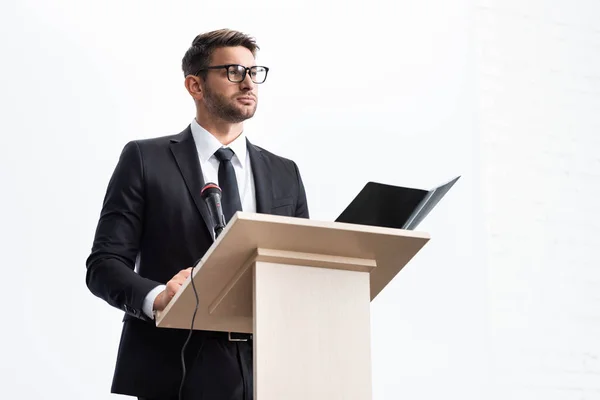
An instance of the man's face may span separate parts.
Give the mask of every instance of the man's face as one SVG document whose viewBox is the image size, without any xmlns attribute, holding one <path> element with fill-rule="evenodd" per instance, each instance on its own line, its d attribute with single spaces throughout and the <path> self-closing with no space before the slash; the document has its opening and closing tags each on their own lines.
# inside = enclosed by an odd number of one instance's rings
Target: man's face
<svg viewBox="0 0 600 400">
<path fill-rule="evenodd" d="M 228 72 L 225 68 L 219 69 L 208 70 L 206 79 L 202 85 L 204 103 L 208 111 L 215 116 L 228 122 L 235 123 L 239 123 L 254 116 L 257 106 L 257 86 L 250 78 L 250 73 L 248 72 L 244 80 L 238 83 L 231 82 L 228 78 Z M 217 49 L 213 52 L 210 66 L 214 66 L 232 64 L 238 64 L 247 67 L 251 67 L 255 65 L 255 60 L 250 50 L 241 46 L 239 47 L 226 47 Z"/>
</svg>

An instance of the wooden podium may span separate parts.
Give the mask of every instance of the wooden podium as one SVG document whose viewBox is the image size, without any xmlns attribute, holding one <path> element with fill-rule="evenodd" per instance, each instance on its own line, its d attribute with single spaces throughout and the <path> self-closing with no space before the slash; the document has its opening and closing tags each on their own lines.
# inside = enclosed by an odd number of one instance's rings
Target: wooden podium
<svg viewBox="0 0 600 400">
<path fill-rule="evenodd" d="M 254 400 L 370 400 L 372 395 L 370 332 L 370 303 L 429 240 L 428 234 L 413 231 L 259 214 L 238 212 L 233 218 L 194 269 L 194 273 L 163 311 L 157 314 L 157 327 L 189 329 L 196 304 L 191 278 L 198 294 L 199 304 L 193 329 L 232 332 L 253 333 L 254 359 Z"/>
</svg>

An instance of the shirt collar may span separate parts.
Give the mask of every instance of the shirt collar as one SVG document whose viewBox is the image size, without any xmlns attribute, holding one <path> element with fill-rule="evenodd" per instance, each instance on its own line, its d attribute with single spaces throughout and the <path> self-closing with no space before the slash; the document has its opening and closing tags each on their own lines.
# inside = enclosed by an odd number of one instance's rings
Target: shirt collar
<svg viewBox="0 0 600 400">
<path fill-rule="evenodd" d="M 199 125 L 195 118 L 194 118 L 191 124 L 191 130 L 197 149 L 201 163 L 207 162 L 212 155 L 221 147 L 228 147 L 232 149 L 240 163 L 242 168 L 245 167 L 247 153 L 246 138 L 244 131 L 233 141 L 227 146 L 223 146 L 215 136 Z"/>
</svg>

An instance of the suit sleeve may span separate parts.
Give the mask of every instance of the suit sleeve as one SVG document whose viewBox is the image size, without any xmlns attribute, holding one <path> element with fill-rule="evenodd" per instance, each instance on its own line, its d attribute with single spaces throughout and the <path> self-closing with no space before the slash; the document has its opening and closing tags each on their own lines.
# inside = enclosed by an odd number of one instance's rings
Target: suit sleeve
<svg viewBox="0 0 600 400">
<path fill-rule="evenodd" d="M 111 305 L 141 319 L 149 319 L 142 311 L 144 298 L 148 293 L 160 283 L 145 278 L 136 273 L 134 269 L 139 252 L 144 223 L 145 190 L 143 162 L 139 146 L 136 142 L 129 142 L 124 148 L 108 185 L 95 235 L 91 252 L 86 262 L 86 284 L 91 292 Z"/>
<path fill-rule="evenodd" d="M 306 195 L 305 190 L 301 176 L 301 175 L 297 166 L 296 163 L 293 163 L 296 172 L 298 183 L 299 190 L 298 191 L 298 196 L 296 208 L 295 213 L 295 217 L 305 218 L 309 219 L 309 212 L 308 208 Z"/>
</svg>

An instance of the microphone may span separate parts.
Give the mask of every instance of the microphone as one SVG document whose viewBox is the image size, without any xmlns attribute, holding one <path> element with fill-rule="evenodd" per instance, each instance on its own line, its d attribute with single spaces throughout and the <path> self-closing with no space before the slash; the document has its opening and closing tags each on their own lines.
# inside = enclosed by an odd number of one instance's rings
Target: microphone
<svg viewBox="0 0 600 400">
<path fill-rule="evenodd" d="M 211 215 L 214 229 L 215 239 L 220 235 L 226 224 L 221 201 L 222 190 L 219 186 L 211 182 L 210 182 L 205 185 L 201 191 L 201 197 L 203 198 L 207 205 Z"/>
</svg>

